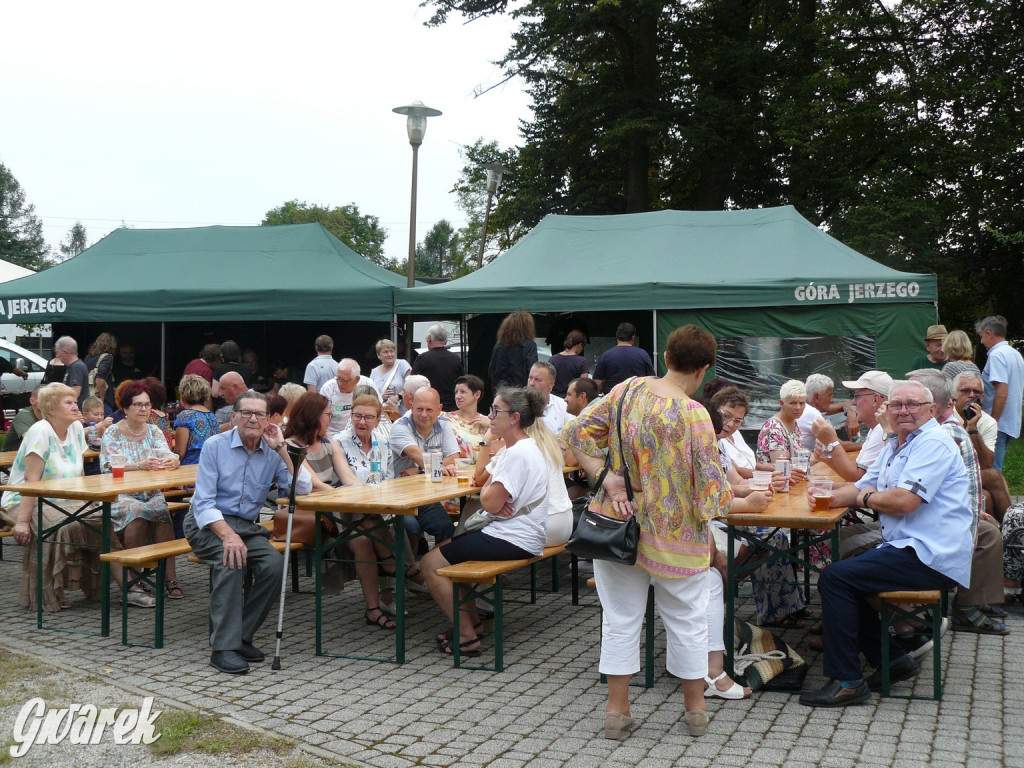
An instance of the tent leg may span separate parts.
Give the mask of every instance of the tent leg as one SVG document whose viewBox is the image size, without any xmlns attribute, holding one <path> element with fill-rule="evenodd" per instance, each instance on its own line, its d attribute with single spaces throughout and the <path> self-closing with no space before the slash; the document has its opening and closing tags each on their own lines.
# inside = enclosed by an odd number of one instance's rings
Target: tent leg
<svg viewBox="0 0 1024 768">
<path fill-rule="evenodd" d="M 653 322 L 652 342 L 653 358 L 656 372 L 661 368 L 660 357 L 658 350 L 658 316 L 657 311 L 655 308 L 652 312 Z"/>
</svg>

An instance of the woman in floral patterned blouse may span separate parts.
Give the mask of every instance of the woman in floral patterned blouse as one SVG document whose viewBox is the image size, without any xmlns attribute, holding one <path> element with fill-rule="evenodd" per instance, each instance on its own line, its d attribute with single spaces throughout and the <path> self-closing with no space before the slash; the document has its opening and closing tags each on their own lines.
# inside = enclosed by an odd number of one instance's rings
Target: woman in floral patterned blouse
<svg viewBox="0 0 1024 768">
<path fill-rule="evenodd" d="M 639 670 L 639 641 L 648 589 L 652 584 L 667 635 L 666 668 L 682 680 L 686 722 L 692 736 L 705 733 L 708 721 L 704 680 L 707 673 L 707 639 L 708 573 L 711 548 L 707 521 L 726 514 L 733 498 L 719 460 L 714 428 L 703 405 L 691 398 L 716 356 L 716 340 L 705 330 L 689 324 L 671 333 L 664 353 L 666 376 L 630 379 L 616 386 L 607 396 L 567 426 L 569 444 L 586 473 L 597 478 L 605 461 L 603 449 L 607 447 L 610 469 L 590 509 L 621 520 L 635 514 L 641 530 L 636 565 L 630 566 L 608 561 L 594 561 L 595 578 L 604 614 L 600 671 L 608 677 L 609 697 L 606 709 L 605 737 L 619 739 L 635 726 L 629 711 L 628 687 L 630 676 Z M 633 505 L 626 496 L 626 476 L 636 493 Z M 616 414 L 621 402 L 621 444 L 617 433 Z"/>
</svg>

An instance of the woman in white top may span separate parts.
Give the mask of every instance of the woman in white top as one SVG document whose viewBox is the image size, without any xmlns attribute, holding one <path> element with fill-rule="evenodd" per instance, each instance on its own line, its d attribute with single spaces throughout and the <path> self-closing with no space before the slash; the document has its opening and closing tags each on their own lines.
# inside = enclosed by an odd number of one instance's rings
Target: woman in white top
<svg viewBox="0 0 1024 768">
<path fill-rule="evenodd" d="M 397 411 L 399 415 L 405 412 L 401 395 L 405 378 L 411 369 L 410 363 L 403 359 L 397 359 L 397 351 L 395 343 L 388 339 L 381 339 L 376 343 L 375 351 L 382 364 L 371 370 L 370 377 L 381 397 L 386 411 L 390 411 L 389 417 L 393 419 L 398 417 L 391 415 Z"/>
<path fill-rule="evenodd" d="M 743 479 L 751 479 L 754 469 L 774 471 L 774 464 L 758 463 L 753 450 L 747 445 L 739 431 L 749 410 L 749 402 L 745 394 L 734 385 L 717 391 L 712 400 L 712 407 L 717 409 L 722 418 L 722 429 L 719 435 L 719 449 Z"/>
<path fill-rule="evenodd" d="M 523 559 L 540 555 L 545 547 L 548 511 L 549 466 L 542 449 L 526 431 L 543 416 L 544 404 L 538 391 L 522 388 L 501 388 L 496 396 L 489 414 L 492 437 L 490 451 L 479 451 L 474 483 L 483 485 L 480 496 L 483 508 L 494 520 L 480 529 L 453 538 L 449 543 L 430 551 L 420 562 L 431 594 L 451 622 L 453 582 L 436 573 L 441 568 L 469 560 L 498 560 Z M 459 640 L 461 655 L 480 656 L 479 619 L 471 604 L 460 612 Z M 451 638 L 446 635 L 438 636 L 439 651 L 452 654 L 454 629 Z M 494 461 L 487 462 L 492 452 Z M 560 456 L 556 445 L 555 454 Z"/>
</svg>

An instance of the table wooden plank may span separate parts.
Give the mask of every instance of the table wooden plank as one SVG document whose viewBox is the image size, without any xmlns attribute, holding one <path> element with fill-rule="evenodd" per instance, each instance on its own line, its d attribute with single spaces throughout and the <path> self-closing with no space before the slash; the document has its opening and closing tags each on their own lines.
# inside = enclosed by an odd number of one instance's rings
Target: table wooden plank
<svg viewBox="0 0 1024 768">
<path fill-rule="evenodd" d="M 366 514 L 394 514 L 415 515 L 419 506 L 478 493 L 481 487 L 459 483 L 456 477 L 445 476 L 440 483 L 432 482 L 426 474 L 385 480 L 379 488 L 361 484 L 345 486 L 326 491 L 296 497 L 296 507 L 309 510 Z M 277 501 L 283 505 L 289 503 L 285 497 Z"/>
<path fill-rule="evenodd" d="M 836 508 L 821 512 L 812 511 L 807 496 L 807 483 L 794 484 L 789 492 L 775 493 L 772 501 L 767 509 L 759 513 L 731 513 L 726 516 L 727 523 L 731 525 L 748 526 L 775 526 L 789 528 L 811 529 L 828 528 L 834 526 L 845 514 L 846 508 Z"/>
<path fill-rule="evenodd" d="M 195 484 L 198 465 L 186 465 L 173 470 L 141 471 L 128 471 L 123 478 L 115 478 L 110 474 L 62 478 L 4 485 L 0 486 L 0 490 L 20 492 L 23 496 L 56 498 L 73 500 L 116 501 L 118 494 L 157 490 Z"/>
</svg>

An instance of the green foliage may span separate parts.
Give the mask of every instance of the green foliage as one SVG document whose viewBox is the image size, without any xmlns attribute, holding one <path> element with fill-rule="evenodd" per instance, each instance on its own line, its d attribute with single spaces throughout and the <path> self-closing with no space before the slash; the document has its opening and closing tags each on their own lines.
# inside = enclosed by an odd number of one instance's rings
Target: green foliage
<svg viewBox="0 0 1024 768">
<path fill-rule="evenodd" d="M 515 170 L 505 173 L 501 184 L 493 195 L 491 213 L 487 223 L 487 245 L 484 251 L 483 264 L 478 263 L 480 243 L 483 231 L 487 201 L 487 173 L 484 165 L 499 163 L 510 169 L 515 169 L 517 154 L 515 150 L 501 150 L 496 141 L 486 141 L 480 137 L 472 146 L 463 147 L 460 151 L 466 162 L 452 191 L 456 194 L 459 208 L 466 213 L 467 225 L 459 230 L 459 237 L 466 254 L 465 273 L 470 272 L 492 260 L 497 254 L 507 249 L 523 234 L 505 212 L 503 201 L 509 199 L 507 191 Z"/>
<path fill-rule="evenodd" d="M 88 247 L 86 230 L 84 226 L 80 221 L 76 221 L 68 233 L 65 239 L 59 246 L 60 260 L 62 261 L 76 256 Z"/>
<path fill-rule="evenodd" d="M 147 746 L 158 755 L 171 755 L 186 751 L 192 751 L 210 754 L 240 754 L 260 749 L 268 749 L 278 753 L 287 753 L 295 746 L 284 738 L 265 735 L 222 722 L 214 716 L 200 713 L 173 710 L 163 712 L 157 719 L 155 725 L 161 737 Z"/>
<path fill-rule="evenodd" d="M 442 219 L 434 224 L 416 250 L 416 277 L 426 277 L 446 279 L 453 279 L 468 273 L 471 269 L 459 235 L 447 220 Z"/>
<path fill-rule="evenodd" d="M 1002 473 L 1008 485 L 1010 494 L 1014 496 L 1024 496 L 1024 441 L 1018 439 L 1011 442 L 1004 457 L 1004 461 Z"/>
<path fill-rule="evenodd" d="M 514 152 L 515 170 L 493 212 L 510 244 L 549 213 L 612 214 L 665 208 L 707 210 L 789 204 L 844 242 L 887 265 L 906 271 L 939 274 L 941 318 L 950 327 L 967 327 L 978 316 L 995 310 L 1007 316 L 1015 333 L 1024 333 L 1024 305 L 1018 298 L 1024 275 L 1024 126 L 1021 116 L 1024 21 L 1019 4 L 1005 0 L 897 0 L 891 3 L 874 0 L 697 0 L 682 4 L 665 0 L 531 1 L 513 5 L 504 0 L 423 0 L 435 12 L 430 23 L 508 13 L 520 23 L 502 63 L 507 77 L 521 77 L 533 101 L 533 117 L 522 124 L 522 146 Z M 483 154 L 488 146 L 478 142 L 466 155 Z M 462 182 L 479 183 L 464 171 Z"/>
<path fill-rule="evenodd" d="M 26 196 L 19 183 L 5 165 L 0 162 L 0 259 L 10 262 L 34 271 L 45 269 L 51 265 L 49 249 L 42 234 L 42 225 L 35 213 L 34 205 L 26 203 Z"/>
<path fill-rule="evenodd" d="M 261 225 L 271 225 L 320 223 L 333 234 L 357 253 L 382 267 L 392 269 L 395 265 L 384 256 L 384 244 L 387 234 L 387 230 L 381 227 L 377 216 L 361 214 L 357 205 L 353 203 L 333 208 L 292 200 L 266 213 Z"/>
</svg>

